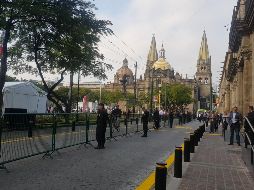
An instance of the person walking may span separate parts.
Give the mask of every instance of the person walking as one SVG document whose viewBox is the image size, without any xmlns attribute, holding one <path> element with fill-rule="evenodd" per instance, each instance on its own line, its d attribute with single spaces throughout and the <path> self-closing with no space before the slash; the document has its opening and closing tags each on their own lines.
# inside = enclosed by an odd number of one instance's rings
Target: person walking
<svg viewBox="0 0 254 190">
<path fill-rule="evenodd" d="M 160 117 L 159 113 L 158 108 L 156 108 L 153 115 L 154 119 L 155 129 L 159 129 L 160 125 Z"/>
<path fill-rule="evenodd" d="M 173 126 L 174 116 L 174 114 L 172 110 L 169 110 L 168 117 L 168 123 L 170 128 L 174 127 Z"/>
<path fill-rule="evenodd" d="M 183 123 L 183 113 L 181 111 L 179 114 L 179 125 L 182 125 Z"/>
<path fill-rule="evenodd" d="M 239 147 L 240 145 L 240 134 L 239 136 L 240 130 L 240 124 L 241 116 L 239 112 L 238 111 L 237 107 L 234 107 L 232 112 L 230 112 L 229 118 L 230 134 L 230 141 L 229 145 L 233 145 L 234 143 L 234 133 L 236 133 L 236 140 Z"/>
<path fill-rule="evenodd" d="M 227 111 L 224 111 L 223 115 L 222 116 L 222 134 L 224 138 L 224 142 L 226 140 L 226 136 L 225 133 L 227 129 L 228 125 L 228 119 L 229 117 Z"/>
<path fill-rule="evenodd" d="M 103 103 L 99 103 L 98 107 L 97 122 L 96 120 L 97 125 L 96 130 L 96 139 L 98 144 L 96 148 L 95 146 L 95 149 L 103 149 L 105 148 L 104 143 L 105 145 L 105 136 L 108 119 L 108 114 L 104 107 L 104 105 Z"/>
<path fill-rule="evenodd" d="M 143 135 L 140 137 L 147 137 L 148 127 L 149 116 L 149 112 L 144 108 L 142 109 L 143 111 L 143 113 L 141 118 L 143 123 Z"/>
<path fill-rule="evenodd" d="M 251 124 L 254 125 L 254 107 L 253 106 L 249 106 L 249 111 L 247 115 L 247 117 Z"/>
<path fill-rule="evenodd" d="M 210 115 L 209 117 L 210 121 L 210 133 L 214 133 L 215 127 L 215 120 L 216 120 L 215 116 L 215 112 L 213 111 Z"/>
</svg>

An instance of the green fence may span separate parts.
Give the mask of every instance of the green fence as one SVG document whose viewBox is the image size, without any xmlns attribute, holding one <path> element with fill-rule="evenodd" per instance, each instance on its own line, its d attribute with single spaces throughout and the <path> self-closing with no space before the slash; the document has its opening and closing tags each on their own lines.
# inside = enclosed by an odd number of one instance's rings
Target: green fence
<svg viewBox="0 0 254 190">
<path fill-rule="evenodd" d="M 96 140 L 96 114 L 79 113 L 65 114 L 24 114 L 20 113 L 18 114 L 5 114 L 1 117 L 0 138 L 0 165 L 37 155 L 42 154 L 45 156 L 50 156 L 53 152 L 68 147 L 83 144 L 90 144 L 91 142 Z M 111 118 L 106 131 L 106 138 L 109 139 L 115 138 L 119 136 L 125 136 L 131 133 L 142 131 L 142 126 L 140 115 L 137 114 L 132 117 L 127 119 L 123 117 L 120 120 L 120 127 L 118 131 L 113 128 Z"/>
<path fill-rule="evenodd" d="M 1 117 L 0 138 L 0 169 L 7 163 L 37 155 L 50 156 L 56 151 L 65 148 L 77 145 L 87 144 L 91 144 L 91 142 L 96 140 L 96 119 L 97 115 L 92 113 L 91 114 L 87 113 L 55 114 L 15 114 L 5 114 Z M 120 126 L 117 131 L 114 127 L 113 120 L 110 116 L 106 133 L 106 139 L 110 140 L 122 136 L 126 136 L 130 134 L 142 131 L 141 114 L 133 114 L 128 118 L 124 116 L 120 118 Z M 162 120 L 161 126 L 167 126 L 167 121 Z M 154 126 L 150 124 L 149 127 L 151 128 Z"/>
</svg>

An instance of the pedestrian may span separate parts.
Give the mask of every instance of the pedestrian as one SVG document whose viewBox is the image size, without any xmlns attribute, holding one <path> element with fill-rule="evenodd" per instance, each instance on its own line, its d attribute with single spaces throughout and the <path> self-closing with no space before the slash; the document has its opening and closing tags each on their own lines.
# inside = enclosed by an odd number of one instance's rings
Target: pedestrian
<svg viewBox="0 0 254 190">
<path fill-rule="evenodd" d="M 226 132 L 228 125 L 228 119 L 229 117 L 227 111 L 224 111 L 224 114 L 222 116 L 222 134 L 224 138 L 225 141 L 226 139 L 225 132 Z"/>
<path fill-rule="evenodd" d="M 159 113 L 160 117 L 160 122 L 163 121 L 164 112 L 163 109 L 160 109 Z"/>
<path fill-rule="evenodd" d="M 142 119 L 141 117 L 143 124 L 143 135 L 140 137 L 147 137 L 148 127 L 149 116 L 149 112 L 144 108 L 141 109 L 143 110 Z"/>
<path fill-rule="evenodd" d="M 171 110 L 170 109 L 168 116 L 168 123 L 170 128 L 172 128 L 173 127 L 174 115 L 173 111 Z"/>
<path fill-rule="evenodd" d="M 179 125 L 182 125 L 183 123 L 183 113 L 181 111 L 179 114 Z"/>
<path fill-rule="evenodd" d="M 236 134 L 236 140 L 239 147 L 240 145 L 240 134 L 239 136 L 240 130 L 240 124 L 241 116 L 239 112 L 238 111 L 237 107 L 234 107 L 232 112 L 230 112 L 229 118 L 230 134 L 230 141 L 229 145 L 233 145 L 234 143 L 234 131 Z"/>
<path fill-rule="evenodd" d="M 249 106 L 249 111 L 247 115 L 247 117 L 249 121 L 251 124 L 252 125 L 254 125 L 254 107 L 253 106 Z"/>
<path fill-rule="evenodd" d="M 159 129 L 160 125 L 160 117 L 158 109 L 159 108 L 155 108 L 155 110 L 153 114 L 153 118 L 154 116 L 153 120 L 154 118 L 155 129 Z"/>
<path fill-rule="evenodd" d="M 209 118 L 210 122 L 210 133 L 214 133 L 215 125 L 216 116 L 215 118 L 215 112 L 214 111 L 210 114 Z"/>
<path fill-rule="evenodd" d="M 214 131 L 217 132 L 218 131 L 219 121 L 219 117 L 218 113 L 215 113 L 214 127 Z"/>
<path fill-rule="evenodd" d="M 105 145 L 105 136 L 108 119 L 108 114 L 104 107 L 104 105 L 103 103 L 99 103 L 98 107 L 97 122 L 96 120 L 97 125 L 96 130 L 96 138 L 98 145 L 95 149 L 103 149 L 105 148 L 104 143 Z"/>
</svg>

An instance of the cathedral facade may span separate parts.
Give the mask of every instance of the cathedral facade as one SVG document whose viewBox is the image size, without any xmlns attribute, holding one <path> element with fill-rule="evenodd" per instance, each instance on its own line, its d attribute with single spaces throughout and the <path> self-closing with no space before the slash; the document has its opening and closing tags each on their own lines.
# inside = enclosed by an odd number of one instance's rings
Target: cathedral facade
<svg viewBox="0 0 254 190">
<path fill-rule="evenodd" d="M 111 91 L 117 90 L 121 90 L 126 93 L 127 92 L 136 94 L 137 98 L 142 94 L 157 96 L 153 91 L 159 87 L 163 84 L 173 84 L 177 83 L 184 84 L 188 86 L 192 89 L 192 98 L 196 100 L 195 103 L 190 104 L 187 109 L 191 112 L 194 112 L 201 108 L 204 109 L 209 109 L 210 104 L 211 100 L 211 86 L 212 82 L 211 77 L 212 77 L 211 68 L 211 58 L 209 54 L 207 42 L 206 33 L 204 32 L 201 43 L 197 65 L 197 69 L 196 74 L 194 78 L 188 78 L 187 75 L 184 77 L 180 74 L 174 70 L 170 63 L 166 59 L 166 52 L 162 44 L 159 52 L 157 51 L 156 40 L 154 35 L 153 35 L 150 47 L 147 58 L 145 73 L 135 80 L 135 77 L 132 71 L 128 66 L 128 61 L 125 57 L 122 67 L 118 69 L 114 77 L 114 82 L 106 85 L 105 84 L 104 88 Z"/>
</svg>

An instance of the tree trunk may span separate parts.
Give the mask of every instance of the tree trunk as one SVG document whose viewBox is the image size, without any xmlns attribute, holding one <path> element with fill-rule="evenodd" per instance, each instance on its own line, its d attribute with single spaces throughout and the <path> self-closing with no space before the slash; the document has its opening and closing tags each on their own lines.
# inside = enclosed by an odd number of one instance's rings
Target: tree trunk
<svg viewBox="0 0 254 190">
<path fill-rule="evenodd" d="M 7 68 L 7 67 L 8 48 L 7 50 L 8 46 L 7 46 L 10 36 L 10 32 L 12 23 L 10 19 L 7 23 L 5 31 L 5 33 L 3 41 L 3 54 L 1 59 L 0 76 L 0 112 L 2 111 L 3 101 L 3 95 L 2 91 L 5 84 Z"/>
<path fill-rule="evenodd" d="M 54 91 L 54 90 L 57 86 L 59 84 L 63 81 L 64 77 L 63 76 L 66 70 L 62 71 L 61 73 L 61 77 L 53 86 L 49 88 L 49 87 L 46 82 L 44 76 L 42 72 L 41 67 L 38 60 L 38 48 L 36 45 L 34 48 L 35 51 L 34 52 L 36 66 L 38 70 L 39 75 L 43 83 L 43 85 L 47 93 L 47 98 L 54 103 L 59 111 L 63 113 L 64 112 L 62 108 L 62 106 L 57 100 L 61 101 L 66 107 L 67 103 L 67 102 L 63 100 L 60 99 Z"/>
</svg>

